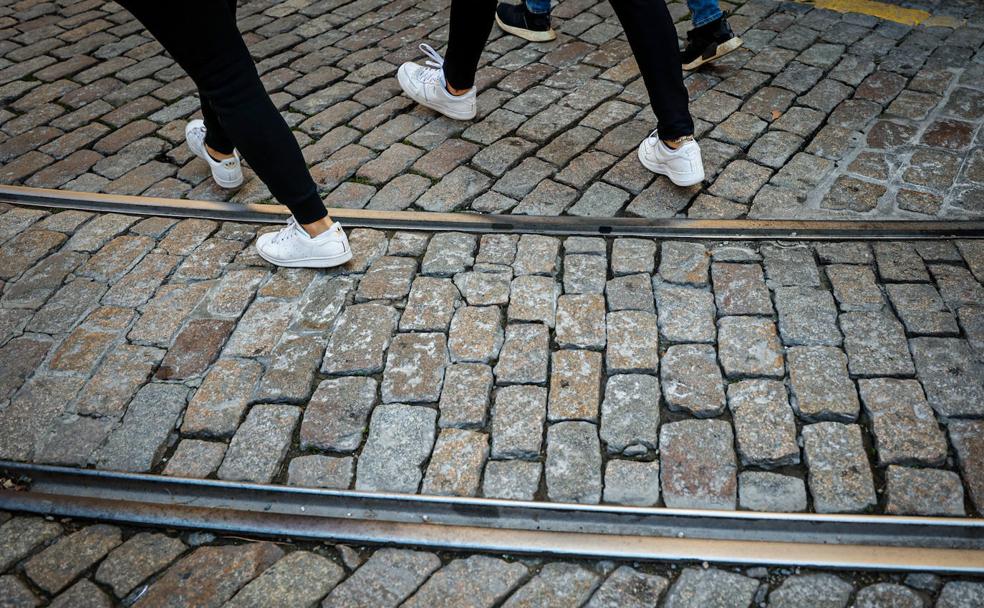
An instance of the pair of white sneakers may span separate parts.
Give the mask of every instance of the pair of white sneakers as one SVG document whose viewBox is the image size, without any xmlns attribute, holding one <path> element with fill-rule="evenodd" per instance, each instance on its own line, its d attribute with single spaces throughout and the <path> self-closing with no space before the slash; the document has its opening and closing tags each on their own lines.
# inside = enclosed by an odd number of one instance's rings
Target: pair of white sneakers
<svg viewBox="0 0 984 608">
<path fill-rule="evenodd" d="M 399 68 L 397 76 L 402 89 L 413 100 L 450 118 L 460 120 L 471 120 L 476 116 L 477 108 L 475 86 L 462 95 L 454 95 L 448 91 L 443 69 L 443 57 L 428 44 L 421 44 L 420 48 L 429 59 L 422 65 L 412 62 L 406 62 Z M 705 176 L 699 145 L 691 137 L 676 148 L 671 148 L 660 139 L 654 131 L 643 140 L 638 149 L 638 157 L 644 166 L 655 173 L 665 175 L 677 186 L 690 186 L 702 182 Z"/>
<path fill-rule="evenodd" d="M 330 228 L 314 238 L 291 216 L 286 227 L 277 232 L 264 234 L 258 237 L 256 244 L 257 252 L 262 258 L 275 265 L 289 267 L 327 268 L 342 264 L 352 259 L 352 252 L 344 231 L 339 223 L 333 223 Z M 213 178 L 218 185 L 224 188 L 237 188 L 243 183 L 242 165 L 238 153 L 234 150 L 230 158 L 217 160 L 208 153 L 205 143 L 206 129 L 203 120 L 195 120 L 188 123 L 185 130 L 186 142 L 193 153 L 208 163 Z"/>
</svg>

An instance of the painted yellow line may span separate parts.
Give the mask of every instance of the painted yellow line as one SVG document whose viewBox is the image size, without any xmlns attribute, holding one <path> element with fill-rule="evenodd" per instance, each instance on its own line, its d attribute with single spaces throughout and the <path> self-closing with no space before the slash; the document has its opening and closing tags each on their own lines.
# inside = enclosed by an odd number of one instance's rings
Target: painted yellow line
<svg viewBox="0 0 984 608">
<path fill-rule="evenodd" d="M 919 25 L 932 17 L 930 13 L 925 11 L 905 8 L 874 0 L 813 0 L 809 3 L 816 7 L 843 13 L 860 13 L 911 26 Z"/>
</svg>

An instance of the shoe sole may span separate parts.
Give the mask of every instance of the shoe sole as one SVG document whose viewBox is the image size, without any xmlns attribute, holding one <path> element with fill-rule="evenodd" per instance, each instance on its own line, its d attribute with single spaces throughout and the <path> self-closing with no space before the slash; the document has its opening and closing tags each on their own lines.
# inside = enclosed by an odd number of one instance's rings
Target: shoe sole
<svg viewBox="0 0 984 608">
<path fill-rule="evenodd" d="M 335 256 L 312 258 L 304 258 L 297 260 L 279 260 L 271 256 L 265 254 L 261 249 L 257 247 L 257 252 L 260 257 L 274 265 L 281 267 L 304 268 L 326 268 L 335 267 L 345 263 L 351 260 L 353 256 L 351 250 Z"/>
<path fill-rule="evenodd" d="M 648 162 L 640 147 L 637 151 L 637 155 L 641 163 L 646 168 L 654 173 L 668 177 L 673 184 L 679 187 L 689 187 L 703 182 L 705 175 L 702 169 L 699 175 L 699 178 L 695 180 L 691 178 L 684 180 L 679 180 L 674 178 L 674 173 L 663 165 L 655 165 L 650 162 Z"/>
<path fill-rule="evenodd" d="M 700 57 L 688 64 L 683 64 L 683 69 L 691 71 L 703 65 L 714 61 L 732 52 L 742 46 L 743 42 L 740 37 L 736 36 L 735 37 L 718 46 L 715 55 L 706 59 Z"/>
<path fill-rule="evenodd" d="M 496 13 L 495 20 L 500 29 L 506 32 L 532 42 L 547 42 L 555 40 L 557 37 L 556 33 L 552 28 L 544 32 L 538 32 L 515 27 L 505 24 Z"/>
<path fill-rule="evenodd" d="M 419 104 L 424 106 L 452 119 L 465 121 L 474 119 L 477 114 L 477 108 L 473 107 L 470 113 L 465 113 L 450 111 L 435 105 L 428 101 L 415 95 L 404 82 L 404 76 L 402 70 L 397 73 L 398 82 L 406 95 Z"/>
<path fill-rule="evenodd" d="M 225 189 L 231 189 L 236 188 L 242 185 L 244 179 L 241 172 L 238 179 L 230 180 L 225 180 L 221 178 L 213 171 L 211 171 L 211 164 L 207 158 L 204 155 L 204 149 L 201 154 L 192 147 L 188 137 L 188 133 L 191 123 L 186 126 L 185 132 L 186 138 L 186 143 L 193 154 L 208 164 L 214 181 L 221 187 Z"/>
</svg>

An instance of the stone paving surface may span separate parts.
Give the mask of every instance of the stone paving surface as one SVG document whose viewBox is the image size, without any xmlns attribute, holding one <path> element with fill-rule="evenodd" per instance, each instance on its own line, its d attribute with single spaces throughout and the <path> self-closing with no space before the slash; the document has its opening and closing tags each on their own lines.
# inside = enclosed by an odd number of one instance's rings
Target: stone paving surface
<svg viewBox="0 0 984 608">
<path fill-rule="evenodd" d="M 552 501 L 724 509 L 984 516 L 984 240 L 908 242 L 693 242 L 525 235 L 352 231 L 355 260 L 333 271 L 277 269 L 260 260 L 252 243 L 256 225 L 35 210 L 2 206 L 0 218 L 0 459 L 182 476 L 332 488 Z"/>
<path fill-rule="evenodd" d="M 588 608 L 752 608 L 858 607 L 969 608 L 984 606 L 984 581 L 978 578 L 896 573 L 837 572 L 773 567 L 741 567 L 688 563 L 591 561 L 553 561 L 529 556 L 440 553 L 390 547 L 378 548 L 213 536 L 208 533 L 124 528 L 0 512 L 0 602 L 11 607 L 212 606 L 372 607 L 473 606 Z"/>
<path fill-rule="evenodd" d="M 935 14 L 925 25 L 911 27 L 865 15 L 816 9 L 808 4 L 758 0 L 721 2 L 745 47 L 686 79 L 708 176 L 704 185 L 680 189 L 642 168 L 635 147 L 656 125 L 635 61 L 609 3 L 596 0 L 561 0 L 552 14 L 560 37 L 549 44 L 529 43 L 494 30 L 479 71 L 478 118 L 455 123 L 402 97 L 394 75 L 402 61 L 419 59 L 418 42 L 442 48 L 448 34 L 448 0 L 247 0 L 240 2 L 239 25 L 269 92 L 293 129 L 329 206 L 554 215 L 722 218 L 849 217 L 984 218 L 984 6 L 973 0 L 916 0 L 903 3 Z M 93 0 L 0 0 L 0 183 L 89 191 L 248 202 L 269 201 L 269 191 L 251 174 L 237 192 L 219 190 L 183 143 L 183 125 L 199 113 L 192 81 L 118 4 Z M 686 4 L 675 0 L 668 4 L 682 36 L 690 27 Z M 405 273 L 397 264 L 381 273 Z M 139 239 L 120 249 L 141 248 Z"/>
</svg>

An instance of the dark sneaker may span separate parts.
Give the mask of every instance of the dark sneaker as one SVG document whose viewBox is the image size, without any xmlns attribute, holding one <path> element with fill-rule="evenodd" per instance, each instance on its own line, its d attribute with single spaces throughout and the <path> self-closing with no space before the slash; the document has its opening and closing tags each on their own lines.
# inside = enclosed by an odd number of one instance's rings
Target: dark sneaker
<svg viewBox="0 0 984 608">
<path fill-rule="evenodd" d="M 687 32 L 688 44 L 682 52 L 683 70 L 693 70 L 704 64 L 715 60 L 739 48 L 743 43 L 740 37 L 736 36 L 731 29 L 724 15 L 717 20 Z"/>
<path fill-rule="evenodd" d="M 529 11 L 524 4 L 518 5 L 499 3 L 496 12 L 496 22 L 503 31 L 520 37 L 533 42 L 547 42 L 556 39 L 556 32 L 550 27 L 550 14 L 536 14 Z"/>
</svg>

